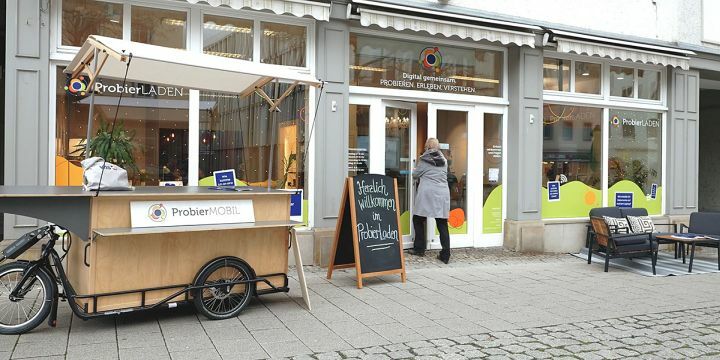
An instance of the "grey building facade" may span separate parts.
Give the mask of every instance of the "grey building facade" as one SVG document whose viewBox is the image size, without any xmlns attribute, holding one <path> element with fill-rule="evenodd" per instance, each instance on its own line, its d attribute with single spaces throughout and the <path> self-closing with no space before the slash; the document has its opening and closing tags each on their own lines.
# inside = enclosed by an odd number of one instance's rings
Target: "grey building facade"
<svg viewBox="0 0 720 360">
<path fill-rule="evenodd" d="M 83 140 L 75 118 L 87 119 L 87 102 L 67 95 L 61 70 L 83 39 L 82 27 L 124 39 L 294 67 L 325 81 L 323 92 L 299 89 L 288 107 L 277 128 L 279 140 L 267 139 L 269 124 L 251 99 L 242 103 L 213 94 L 182 88 L 180 96 L 135 97 L 125 107 L 124 125 L 136 135 L 137 185 L 154 186 L 166 181 L 180 181 L 187 185 L 202 185 L 211 171 L 235 167 L 239 180 L 257 185 L 268 170 L 260 165 L 268 155 L 264 148 L 271 140 L 280 146 L 273 173 L 282 175 L 273 186 L 304 189 L 302 244 L 306 261 L 324 264 L 331 246 L 345 177 L 366 172 L 385 173 L 399 179 L 404 243 L 411 243 L 409 220 L 412 207 L 412 167 L 426 137 L 438 137 L 451 164 L 451 244 L 458 247 L 502 246 L 519 251 L 575 252 L 584 245 L 588 208 L 629 201 L 659 219 L 682 222 L 695 210 L 720 210 L 720 195 L 711 183 L 720 169 L 712 159 L 720 129 L 715 115 L 720 104 L 720 46 L 709 38 L 716 33 L 702 26 L 704 2 L 638 2 L 630 12 L 656 11 L 654 16 L 638 16 L 643 21 L 656 17 L 652 34 L 641 24 L 614 32 L 599 21 L 583 28 L 546 10 L 519 17 L 529 5 L 522 1 L 504 2 L 504 6 L 462 1 L 335 0 L 331 1 L 279 0 L 256 2 L 235 0 L 7 1 L 4 182 L 8 185 L 73 185 L 77 172 L 73 147 Z M 5 215 L 4 237 L 11 238 L 38 224 L 39 220 Z M 671 31 L 683 15 L 700 23 L 696 30 Z M 79 21 L 85 13 L 102 14 L 105 23 Z M 631 17 L 608 6 L 607 17 Z M 105 93 L 108 105 L 114 94 Z"/>
</svg>

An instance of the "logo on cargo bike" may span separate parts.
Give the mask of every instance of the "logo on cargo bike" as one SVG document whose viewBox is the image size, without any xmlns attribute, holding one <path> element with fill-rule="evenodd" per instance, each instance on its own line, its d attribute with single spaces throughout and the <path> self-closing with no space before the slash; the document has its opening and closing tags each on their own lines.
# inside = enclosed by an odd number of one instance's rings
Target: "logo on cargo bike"
<svg viewBox="0 0 720 360">
<path fill-rule="evenodd" d="M 167 213 L 166 209 L 163 204 L 154 204 L 149 207 L 148 214 L 148 218 L 153 221 L 158 222 L 162 222 L 166 219 Z"/>
</svg>

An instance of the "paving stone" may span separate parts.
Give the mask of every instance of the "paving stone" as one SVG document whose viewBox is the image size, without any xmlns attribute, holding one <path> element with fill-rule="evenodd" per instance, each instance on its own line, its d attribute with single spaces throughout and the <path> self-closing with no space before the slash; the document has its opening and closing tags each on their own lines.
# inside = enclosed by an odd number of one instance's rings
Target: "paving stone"
<svg viewBox="0 0 720 360">
<path fill-rule="evenodd" d="M 116 343 L 104 343 L 100 344 L 91 344 L 70 346 L 67 348 L 66 359 L 87 360 L 118 358 L 118 349 Z"/>
<path fill-rule="evenodd" d="M 396 351 L 388 352 L 386 355 L 392 359 L 397 359 L 414 358 L 412 357 L 416 356 L 407 350 L 398 350 L 400 351 Z"/>
<path fill-rule="evenodd" d="M 119 356 L 120 360 L 163 360 L 170 359 L 170 356 L 165 346 L 159 346 L 155 347 L 143 347 L 123 348 L 119 349 Z"/>
</svg>

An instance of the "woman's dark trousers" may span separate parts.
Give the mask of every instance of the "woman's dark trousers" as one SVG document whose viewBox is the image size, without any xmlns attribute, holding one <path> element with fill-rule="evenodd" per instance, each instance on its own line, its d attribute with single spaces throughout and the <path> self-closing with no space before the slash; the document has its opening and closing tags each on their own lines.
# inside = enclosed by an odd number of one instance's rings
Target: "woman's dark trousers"
<svg viewBox="0 0 720 360">
<path fill-rule="evenodd" d="M 425 251 L 427 247 L 425 229 L 426 217 L 414 215 L 413 218 L 413 223 L 415 232 L 414 245 L 414 250 L 421 253 Z M 448 225 L 447 219 L 437 218 L 435 220 L 440 237 L 440 241 L 442 249 L 440 253 L 441 259 L 448 260 L 450 256 L 450 243 Z"/>
</svg>

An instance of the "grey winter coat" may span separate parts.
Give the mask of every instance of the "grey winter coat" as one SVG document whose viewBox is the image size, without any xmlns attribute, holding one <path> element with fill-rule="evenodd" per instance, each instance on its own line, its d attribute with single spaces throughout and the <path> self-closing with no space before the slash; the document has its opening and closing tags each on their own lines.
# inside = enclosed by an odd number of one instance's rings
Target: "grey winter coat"
<svg viewBox="0 0 720 360">
<path fill-rule="evenodd" d="M 434 218 L 448 218 L 450 209 L 450 194 L 447 179 L 447 161 L 439 150 L 428 150 L 422 154 L 413 171 L 413 178 L 419 180 L 419 185 L 416 192 L 413 207 L 413 215 Z"/>
</svg>

